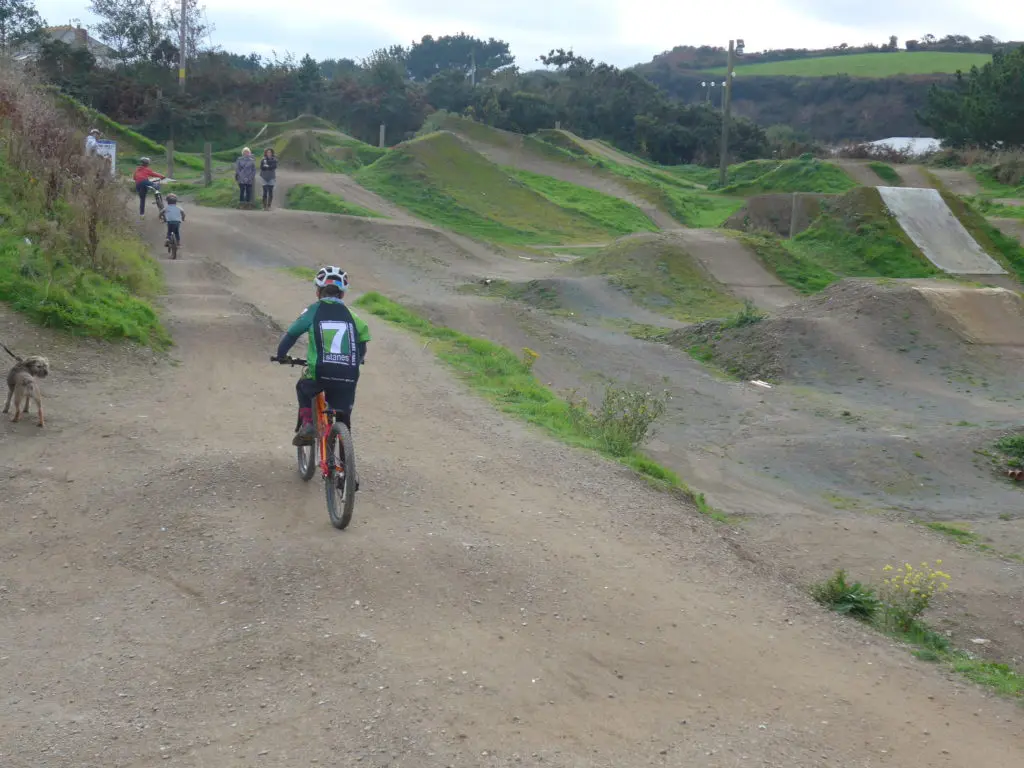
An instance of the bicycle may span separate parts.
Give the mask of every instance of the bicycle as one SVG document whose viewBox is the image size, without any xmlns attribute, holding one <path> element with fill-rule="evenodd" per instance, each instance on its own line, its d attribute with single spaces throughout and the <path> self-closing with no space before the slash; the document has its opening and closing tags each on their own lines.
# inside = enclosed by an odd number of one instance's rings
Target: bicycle
<svg viewBox="0 0 1024 768">
<path fill-rule="evenodd" d="M 154 193 L 154 201 L 159 212 L 163 211 L 165 207 L 160 187 L 163 182 L 174 182 L 175 179 L 165 178 L 163 179 L 153 179 L 149 180 L 149 185 Z"/>
<path fill-rule="evenodd" d="M 335 529 L 344 530 L 349 524 L 353 514 L 356 489 L 356 461 L 353 441 L 348 427 L 337 418 L 340 412 L 328 407 L 323 393 L 318 393 L 314 400 L 314 419 L 317 429 L 317 437 L 313 445 L 297 447 L 297 470 L 304 481 L 310 480 L 316 472 L 318 465 L 325 484 L 326 503 L 330 520 Z M 270 361 L 295 366 L 306 366 L 308 361 L 299 358 L 270 356 Z M 296 431 L 301 425 L 301 418 L 296 424 Z"/>
</svg>

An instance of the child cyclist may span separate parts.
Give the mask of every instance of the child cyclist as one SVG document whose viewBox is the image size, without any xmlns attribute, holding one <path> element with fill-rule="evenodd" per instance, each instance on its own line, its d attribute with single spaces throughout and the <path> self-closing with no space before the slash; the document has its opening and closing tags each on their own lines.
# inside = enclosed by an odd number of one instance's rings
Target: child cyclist
<svg viewBox="0 0 1024 768">
<path fill-rule="evenodd" d="M 172 193 L 166 197 L 166 205 L 164 210 L 160 214 L 160 219 L 166 222 L 167 228 L 167 235 L 166 240 L 169 245 L 172 237 L 175 238 L 178 247 L 181 248 L 181 237 L 180 230 L 182 222 L 185 220 L 185 212 L 177 204 L 178 199 L 176 195 Z"/>
<path fill-rule="evenodd" d="M 139 209 L 140 213 L 140 217 L 144 217 L 146 198 L 150 187 L 152 186 L 151 179 L 155 178 L 160 179 L 165 179 L 166 177 L 154 171 L 149 167 L 151 160 L 147 157 L 142 157 L 139 165 L 134 172 L 133 177 L 140 202 Z"/>
<path fill-rule="evenodd" d="M 368 325 L 348 308 L 343 299 L 350 284 L 347 274 L 336 266 L 325 266 L 319 270 L 314 280 L 317 300 L 303 311 L 280 340 L 276 356 L 284 363 L 290 349 L 303 334 L 307 334 L 307 368 L 296 386 L 301 424 L 292 441 L 295 446 L 312 445 L 317 437 L 312 410 L 314 396 L 323 392 L 330 408 L 338 412 L 338 417 L 351 431 L 351 417 L 360 367 L 364 360 L 370 336 Z"/>
</svg>

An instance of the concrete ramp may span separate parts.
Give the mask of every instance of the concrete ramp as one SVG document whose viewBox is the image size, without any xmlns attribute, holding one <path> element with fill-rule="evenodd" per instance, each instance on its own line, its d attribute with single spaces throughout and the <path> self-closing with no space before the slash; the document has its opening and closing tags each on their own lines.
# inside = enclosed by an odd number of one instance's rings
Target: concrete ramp
<svg viewBox="0 0 1024 768">
<path fill-rule="evenodd" d="M 940 285 L 930 281 L 929 283 L 916 283 L 912 286 L 934 309 L 949 322 L 950 328 L 965 340 L 973 344 L 1007 346 L 1024 346 L 1024 300 L 1017 292 L 998 287 L 974 288 L 955 285 Z"/>
<path fill-rule="evenodd" d="M 947 273 L 964 275 L 1006 274 L 1005 270 L 994 260 L 986 254 L 948 207 L 937 190 L 932 189 L 897 187 L 879 187 L 878 190 L 886 206 L 897 218 L 904 231 L 934 265 Z"/>
</svg>

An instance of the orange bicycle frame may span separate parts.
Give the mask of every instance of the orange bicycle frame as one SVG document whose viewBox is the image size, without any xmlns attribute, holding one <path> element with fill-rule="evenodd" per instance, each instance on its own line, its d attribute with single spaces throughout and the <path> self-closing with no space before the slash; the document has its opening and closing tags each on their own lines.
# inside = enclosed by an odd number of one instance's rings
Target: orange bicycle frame
<svg viewBox="0 0 1024 768">
<path fill-rule="evenodd" d="M 319 462 L 323 478 L 328 476 L 329 472 L 327 464 L 327 439 L 330 429 L 330 425 L 327 417 L 326 400 L 323 392 L 316 394 L 314 401 L 314 416 L 317 427 L 317 445 Z"/>
</svg>

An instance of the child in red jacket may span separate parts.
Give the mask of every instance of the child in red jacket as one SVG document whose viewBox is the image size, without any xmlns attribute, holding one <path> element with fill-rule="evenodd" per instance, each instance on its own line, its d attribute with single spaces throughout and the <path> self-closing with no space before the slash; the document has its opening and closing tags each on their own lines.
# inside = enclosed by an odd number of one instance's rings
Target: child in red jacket
<svg viewBox="0 0 1024 768">
<path fill-rule="evenodd" d="M 151 160 L 147 157 L 140 158 L 140 164 L 136 169 L 133 176 L 140 202 L 140 217 L 144 216 L 146 199 L 148 190 L 152 185 L 150 178 L 164 179 L 166 177 L 154 171 L 149 166 Z"/>
</svg>

